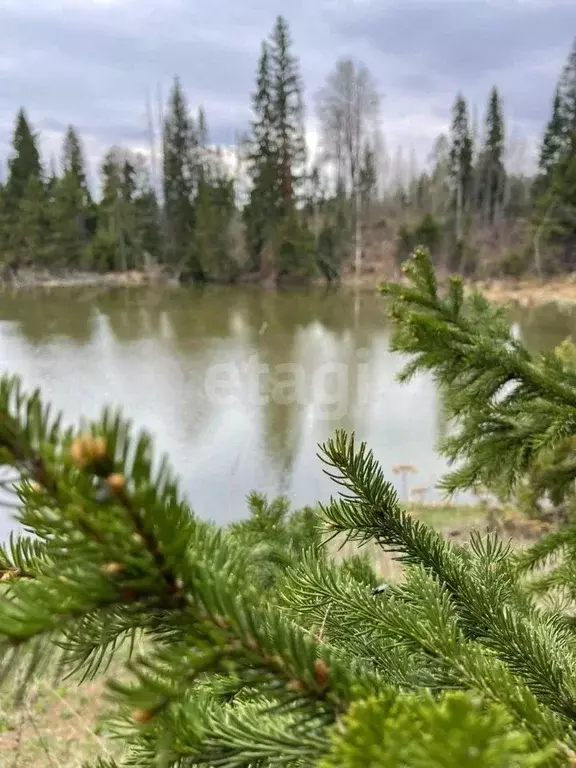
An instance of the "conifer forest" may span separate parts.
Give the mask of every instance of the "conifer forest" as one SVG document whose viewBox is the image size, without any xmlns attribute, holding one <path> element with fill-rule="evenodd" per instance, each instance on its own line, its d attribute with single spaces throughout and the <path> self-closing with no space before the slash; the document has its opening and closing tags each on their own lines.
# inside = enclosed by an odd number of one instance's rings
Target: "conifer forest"
<svg viewBox="0 0 576 768">
<path fill-rule="evenodd" d="M 338 279 L 343 273 L 364 270 L 390 274 L 419 243 L 428 247 L 438 268 L 480 278 L 532 274 L 539 277 L 573 269 L 576 225 L 575 159 L 576 91 L 576 46 L 570 53 L 554 94 L 550 94 L 550 120 L 543 131 L 537 171 L 528 174 L 517 161 L 522 149 L 507 130 L 506 108 L 495 83 L 481 119 L 476 121 L 463 93 L 455 95 L 450 130 L 435 142 L 426 171 L 411 167 L 405 158 L 384 158 L 380 134 L 382 94 L 378 92 L 373 75 L 363 64 L 341 58 L 310 105 L 304 105 L 297 50 L 286 21 L 279 16 L 269 39 L 264 40 L 255 70 L 251 122 L 230 155 L 210 142 L 210 118 L 199 105 L 190 105 L 178 79 L 174 81 L 167 103 L 161 104 L 162 124 L 151 130 L 151 150 L 146 156 L 115 145 L 101 160 L 99 179 L 89 179 L 83 155 L 82 138 L 72 125 L 66 130 L 60 158 L 41 158 L 39 137 L 24 104 L 16 116 L 11 153 L 0 193 L 0 268 L 5 279 L 26 268 L 58 273 L 79 271 L 112 272 L 160 267 L 183 281 L 216 282 Z M 304 130 L 305 109 L 317 117 L 320 133 L 320 150 L 310 153 Z"/>
</svg>

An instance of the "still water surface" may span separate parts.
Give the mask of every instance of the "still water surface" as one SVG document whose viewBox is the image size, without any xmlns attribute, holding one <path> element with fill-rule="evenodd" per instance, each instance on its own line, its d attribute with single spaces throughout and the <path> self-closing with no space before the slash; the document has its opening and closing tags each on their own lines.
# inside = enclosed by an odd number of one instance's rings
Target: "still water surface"
<svg viewBox="0 0 576 768">
<path fill-rule="evenodd" d="M 245 495 L 253 489 L 270 495 L 287 494 L 296 506 L 327 498 L 333 489 L 315 455 L 318 443 L 329 438 L 337 427 L 355 431 L 358 438 L 367 441 L 391 478 L 394 464 L 413 464 L 419 471 L 409 480 L 412 487 L 430 487 L 428 498 L 436 497 L 432 488 L 447 467 L 434 448 L 445 427 L 435 386 L 426 376 L 401 386 L 394 380 L 404 361 L 389 351 L 390 330 L 382 298 L 369 292 L 307 290 L 274 293 L 242 288 L 176 289 L 109 289 L 82 287 L 0 293 L 0 370 L 20 373 L 27 387 L 39 387 L 72 424 L 82 416 L 97 417 L 105 404 L 120 405 L 136 424 L 153 432 L 159 450 L 168 452 L 196 513 L 222 523 L 245 515 Z M 576 332 L 576 311 L 550 305 L 511 312 L 510 319 L 531 349 L 547 349 Z M 5 517 L 0 518 L 0 539 L 12 525 Z"/>
</svg>

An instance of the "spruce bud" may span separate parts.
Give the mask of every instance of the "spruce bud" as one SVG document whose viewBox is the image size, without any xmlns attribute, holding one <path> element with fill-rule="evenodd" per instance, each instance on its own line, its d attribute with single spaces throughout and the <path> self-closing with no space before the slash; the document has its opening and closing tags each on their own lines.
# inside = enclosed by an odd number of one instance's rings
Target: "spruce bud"
<svg viewBox="0 0 576 768">
<path fill-rule="evenodd" d="M 84 435 L 75 439 L 72 443 L 70 449 L 70 454 L 73 462 L 77 468 L 83 470 L 101 462 L 107 457 L 107 444 L 105 439 L 101 437 L 94 437 L 91 435 Z"/>
<path fill-rule="evenodd" d="M 317 658 L 314 664 L 314 675 L 316 682 L 320 688 L 324 688 L 328 680 L 329 675 L 329 671 L 327 666 L 324 660 Z"/>
<path fill-rule="evenodd" d="M 102 566 L 102 571 L 106 574 L 112 576 L 120 575 L 124 571 L 124 567 L 121 563 L 117 562 L 109 562 Z"/>
<path fill-rule="evenodd" d="M 126 484 L 126 480 L 124 475 L 120 473 L 113 473 L 106 478 L 107 487 L 108 486 L 112 493 L 117 494 L 121 493 L 124 489 Z"/>
<path fill-rule="evenodd" d="M 296 679 L 292 679 L 286 686 L 288 690 L 293 692 L 300 693 L 304 692 L 305 687 L 301 681 Z"/>
<path fill-rule="evenodd" d="M 132 717 L 135 722 L 142 724 L 149 722 L 154 716 L 154 710 L 139 709 L 141 710 L 136 710 L 132 713 Z"/>
</svg>

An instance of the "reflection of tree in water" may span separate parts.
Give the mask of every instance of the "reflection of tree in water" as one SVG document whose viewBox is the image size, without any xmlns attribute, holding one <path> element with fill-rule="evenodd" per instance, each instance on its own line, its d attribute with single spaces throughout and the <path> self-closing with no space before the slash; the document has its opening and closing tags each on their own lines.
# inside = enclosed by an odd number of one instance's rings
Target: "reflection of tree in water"
<svg viewBox="0 0 576 768">
<path fill-rule="evenodd" d="M 82 345 L 90 341 L 93 335 L 95 318 L 94 295 L 84 287 L 80 288 L 61 287 L 52 289 L 40 288 L 13 291 L 5 290 L 0 295 L 0 320 L 15 322 L 19 333 L 34 346 L 51 340 L 59 336 L 76 345 Z"/>
<path fill-rule="evenodd" d="M 354 295 L 351 291 L 311 288 L 307 290 L 293 290 L 263 291 L 244 295 L 247 320 L 251 328 L 257 332 L 264 326 L 272 333 L 292 335 L 300 328 L 305 328 L 313 324 L 320 324 L 325 330 L 341 335 L 354 327 Z M 385 322 L 384 303 L 367 291 L 360 303 L 361 321 L 364 331 L 368 332 Z"/>
<path fill-rule="evenodd" d="M 276 403 L 273 398 L 263 407 L 264 437 L 268 451 L 287 482 L 301 448 L 304 437 L 304 418 L 309 419 L 308 425 L 318 441 L 327 439 L 337 427 L 353 428 L 358 406 L 359 385 L 358 366 L 365 361 L 365 356 L 358 355 L 358 349 L 369 349 L 371 334 L 385 323 L 384 309 L 378 298 L 367 293 L 360 304 L 360 311 L 355 321 L 353 292 L 310 291 L 262 293 L 248 307 L 249 325 L 258 336 L 255 342 L 260 361 L 268 365 L 273 373 L 280 364 L 296 364 L 305 386 L 303 402 L 288 404 Z M 325 363 L 341 366 L 333 378 L 315 378 L 320 389 L 313 391 L 313 383 L 319 367 Z M 280 379 L 288 383 L 291 379 L 286 376 Z"/>
<path fill-rule="evenodd" d="M 108 327 L 115 340 L 123 344 L 150 338 L 157 338 L 160 334 L 162 312 L 164 306 L 169 305 L 169 291 L 160 288 L 142 287 L 116 287 L 100 291 L 96 296 L 95 305 L 100 314 L 106 318 Z"/>
<path fill-rule="evenodd" d="M 509 315 L 510 321 L 518 323 L 522 340 L 530 351 L 534 352 L 551 350 L 567 338 L 576 338 L 576 312 L 574 308 L 568 305 L 550 303 L 543 305 L 527 308 L 515 307 L 511 309 Z"/>
<path fill-rule="evenodd" d="M 101 316 L 112 345 L 106 345 L 106 365 L 121 379 L 133 361 L 137 362 L 138 389 L 149 389 L 180 404 L 179 429 L 201 449 L 200 440 L 209 440 L 208 430 L 214 429 L 215 421 L 227 418 L 225 409 L 205 397 L 205 375 L 211 364 L 226 360 L 246 361 L 252 356 L 267 365 L 277 383 L 282 377 L 274 374 L 282 364 L 298 363 L 309 386 L 316 367 L 327 360 L 346 365 L 348 372 L 343 418 L 326 418 L 318 393 L 306 392 L 307 404 L 279 402 L 272 397 L 253 416 L 261 426 L 263 446 L 276 475 L 288 483 L 304 440 L 328 438 L 337 426 L 354 426 L 358 384 L 357 348 L 369 348 L 374 332 L 385 328 L 385 303 L 373 292 L 362 292 L 356 314 L 354 292 L 345 290 L 308 289 L 267 291 L 254 286 L 198 288 L 127 287 L 123 288 L 84 287 L 6 296 L 7 300 L 0 302 L 0 316 L 20 321 L 27 336 L 38 344 L 56 335 L 65 335 L 81 344 L 96 340 L 97 318 Z M 143 359 L 137 342 L 145 342 L 149 358 Z M 138 407 L 144 407 L 145 394 L 134 399 Z"/>
<path fill-rule="evenodd" d="M 239 287 L 210 286 L 170 289 L 137 287 L 108 289 L 96 294 L 93 304 L 108 320 L 111 331 L 119 341 L 126 342 L 157 335 L 162 321 L 169 326 L 173 341 L 177 348 L 187 348 L 197 343 L 204 345 L 216 339 L 230 339 L 233 317 L 240 317 L 248 330 L 251 340 L 258 343 L 265 333 L 280 339 L 291 339 L 299 329 L 318 323 L 324 328 L 340 335 L 350 330 L 354 324 L 354 293 L 347 291 L 337 291 L 312 288 L 308 290 L 263 290 L 258 287 Z M 385 322 L 384 303 L 366 291 L 366 301 L 361 301 L 361 319 L 358 326 L 365 337 L 369 337 L 371 330 Z"/>
</svg>

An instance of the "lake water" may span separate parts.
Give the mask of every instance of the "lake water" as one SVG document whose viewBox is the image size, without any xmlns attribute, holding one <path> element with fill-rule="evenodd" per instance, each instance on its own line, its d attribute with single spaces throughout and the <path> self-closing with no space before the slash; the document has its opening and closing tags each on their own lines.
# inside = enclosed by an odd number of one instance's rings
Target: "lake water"
<svg viewBox="0 0 576 768">
<path fill-rule="evenodd" d="M 366 440 L 392 480 L 395 464 L 412 464 L 419 470 L 410 479 L 410 486 L 430 488 L 427 499 L 438 498 L 432 488 L 447 467 L 434 448 L 445 427 L 433 382 L 424 376 L 402 387 L 394 380 L 404 361 L 389 352 L 390 330 L 382 298 L 370 292 L 308 290 L 273 292 L 244 288 L 179 289 L 171 288 L 108 289 L 84 287 L 0 293 L 0 370 L 20 373 L 27 387 L 41 387 L 45 397 L 64 412 L 67 422 L 77 422 L 82 415 L 96 418 L 105 404 L 119 405 L 139 425 L 154 433 L 158 449 L 169 454 L 193 508 L 201 516 L 223 522 L 244 516 L 246 495 L 252 490 L 289 496 L 295 506 L 326 500 L 334 489 L 316 456 L 317 444 L 329 438 L 337 427 L 355 431 L 358 439 Z M 511 311 L 511 321 L 531 349 L 548 349 L 576 332 L 576 312 L 555 305 Z M 0 538 L 13 526 L 2 512 Z"/>
</svg>

